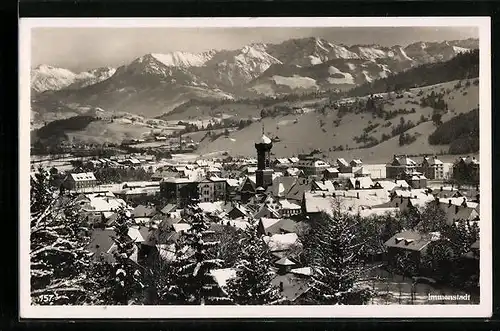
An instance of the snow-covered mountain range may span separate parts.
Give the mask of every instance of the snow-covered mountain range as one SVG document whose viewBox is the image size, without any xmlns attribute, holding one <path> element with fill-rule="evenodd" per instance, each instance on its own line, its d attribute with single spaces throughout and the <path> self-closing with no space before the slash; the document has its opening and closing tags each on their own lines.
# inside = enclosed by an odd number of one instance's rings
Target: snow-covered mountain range
<svg viewBox="0 0 500 331">
<path fill-rule="evenodd" d="M 211 50 L 203 53 L 175 52 L 164 54 L 154 53 L 146 54 L 119 68 L 101 68 L 80 73 L 74 73 L 66 69 L 42 65 L 33 69 L 31 75 L 31 85 L 36 101 L 33 106 L 35 111 L 50 112 L 53 104 L 76 104 L 149 115 L 160 114 L 192 98 L 229 98 L 243 96 L 273 95 L 304 90 L 320 90 L 336 88 L 350 88 L 425 63 L 446 61 L 458 54 L 478 47 L 478 39 L 473 39 L 437 42 L 418 42 L 404 47 L 397 45 L 390 47 L 375 45 L 341 45 L 319 38 L 289 39 L 279 44 L 254 43 L 235 50 Z"/>
<path fill-rule="evenodd" d="M 51 91 L 69 88 L 76 89 L 97 83 L 110 77 L 115 73 L 116 69 L 111 67 L 105 67 L 93 69 L 88 71 L 84 71 L 79 73 L 75 73 L 67 69 L 54 67 L 47 65 L 40 65 L 31 70 L 31 87 L 33 92 L 40 93 L 48 90 Z"/>
</svg>

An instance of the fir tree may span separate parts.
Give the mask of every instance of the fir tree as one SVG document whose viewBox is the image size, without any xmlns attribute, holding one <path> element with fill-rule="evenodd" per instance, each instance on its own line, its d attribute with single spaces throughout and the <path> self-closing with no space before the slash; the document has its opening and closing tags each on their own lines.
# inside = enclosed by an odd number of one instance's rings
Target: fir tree
<svg viewBox="0 0 500 331">
<path fill-rule="evenodd" d="M 217 241 L 213 241 L 208 237 L 213 236 L 214 232 L 209 230 L 209 224 L 205 220 L 202 212 L 198 207 L 189 206 L 186 211 L 186 215 L 192 227 L 184 233 L 184 240 L 182 240 L 177 250 L 177 256 L 172 266 L 175 277 L 170 285 L 166 286 L 161 294 L 163 302 L 182 304 L 194 304 L 194 305 L 214 303 L 224 303 L 228 301 L 228 297 L 219 296 L 219 289 L 210 273 L 214 269 L 220 268 L 224 260 L 209 257 L 209 250 L 214 248 L 220 243 Z"/>
<path fill-rule="evenodd" d="M 111 276 L 115 281 L 111 283 L 113 287 L 111 291 L 114 304 L 120 304 L 124 305 L 135 304 L 140 304 L 144 302 L 145 284 L 143 279 L 145 270 L 137 263 L 138 248 L 134 240 L 130 238 L 129 231 L 132 224 L 132 219 L 129 211 L 122 209 L 117 211 L 118 216 L 116 221 L 115 230 L 115 237 L 113 238 L 116 248 L 113 253 L 116 262 L 114 265 Z"/>
<path fill-rule="evenodd" d="M 229 280 L 227 286 L 227 291 L 232 301 L 239 305 L 261 305 L 279 303 L 282 299 L 278 288 L 271 283 L 275 275 L 272 269 L 272 263 L 269 250 L 258 234 L 256 225 L 252 225 L 245 230 L 244 238 L 240 242 L 242 250 L 239 260 L 236 264 L 236 277 Z"/>
<path fill-rule="evenodd" d="M 311 290 L 308 294 L 311 303 L 326 304 L 363 304 L 369 299 L 369 293 L 355 286 L 364 269 L 361 259 L 364 243 L 359 241 L 356 232 L 357 223 L 355 218 L 335 210 L 333 216 L 323 213 L 312 221 L 311 228 L 304 242 L 307 257 L 313 272 L 312 276 L 313 282 Z"/>
<path fill-rule="evenodd" d="M 77 212 L 73 207 L 71 199 L 60 195 L 59 191 L 51 189 L 49 185 L 50 175 L 42 169 L 31 178 L 30 210 L 31 214 L 30 251 L 31 296 L 33 304 L 40 305 L 84 304 L 92 301 L 92 293 L 93 283 L 87 276 L 87 272 L 90 262 L 89 252 L 85 249 L 89 242 L 89 236 L 88 229 L 79 217 Z"/>
</svg>

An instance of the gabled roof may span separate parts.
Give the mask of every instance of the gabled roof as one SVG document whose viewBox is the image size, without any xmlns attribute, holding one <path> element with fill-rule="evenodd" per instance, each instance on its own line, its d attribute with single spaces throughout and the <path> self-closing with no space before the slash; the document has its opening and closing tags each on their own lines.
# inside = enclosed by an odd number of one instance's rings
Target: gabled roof
<svg viewBox="0 0 500 331">
<path fill-rule="evenodd" d="M 282 251 L 287 250 L 293 245 L 300 243 L 298 237 L 296 233 L 288 233 L 284 234 L 275 234 L 271 236 L 264 236 L 263 239 L 269 248 L 271 252 L 276 251 Z"/>
<path fill-rule="evenodd" d="M 96 179 L 93 172 L 87 172 L 83 173 L 71 173 L 70 175 L 71 177 L 75 182 L 96 180 Z"/>
<path fill-rule="evenodd" d="M 305 293 L 311 288 L 308 279 L 304 279 L 302 275 L 296 275 L 292 273 L 288 273 L 284 275 L 278 275 L 270 282 L 275 286 L 280 287 L 280 284 L 282 284 L 283 288 L 281 295 L 288 300 L 292 302 L 296 300 Z"/>
<path fill-rule="evenodd" d="M 174 204 L 169 204 L 165 205 L 161 210 L 162 215 L 163 214 L 167 214 L 172 212 L 176 210 L 176 205 Z"/>
<path fill-rule="evenodd" d="M 349 163 L 343 158 L 338 158 L 337 161 L 336 161 L 339 166 L 345 167 L 349 167 Z"/>
<path fill-rule="evenodd" d="M 289 259 L 285 257 L 284 257 L 275 262 L 276 265 L 285 266 L 291 266 L 297 264 L 295 263 Z"/>
<path fill-rule="evenodd" d="M 264 134 L 254 143 L 259 144 L 265 144 L 267 145 L 272 143 L 272 140 Z"/>
<path fill-rule="evenodd" d="M 393 164 L 403 166 L 415 166 L 417 165 L 415 161 L 412 159 L 406 156 L 395 156 L 391 164 Z"/>
<path fill-rule="evenodd" d="M 384 243 L 385 246 L 388 247 L 404 249 L 415 251 L 420 251 L 429 244 L 432 240 L 426 237 L 420 233 L 415 231 L 404 231 L 396 234 Z"/>
<path fill-rule="evenodd" d="M 330 173 L 337 173 L 339 172 L 337 168 L 331 167 L 328 168 L 323 171 Z"/>
<path fill-rule="evenodd" d="M 138 205 L 131 213 L 134 217 L 149 217 L 154 216 L 155 213 L 156 215 L 156 208 L 154 207 L 142 205 Z"/>
</svg>

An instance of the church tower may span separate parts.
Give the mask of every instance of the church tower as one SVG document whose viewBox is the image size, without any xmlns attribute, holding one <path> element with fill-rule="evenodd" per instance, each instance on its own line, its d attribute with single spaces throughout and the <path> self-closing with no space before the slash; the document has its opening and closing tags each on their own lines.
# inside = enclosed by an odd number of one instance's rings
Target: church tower
<svg viewBox="0 0 500 331">
<path fill-rule="evenodd" d="M 273 145 L 271 139 L 264 134 L 264 126 L 262 130 L 262 135 L 260 139 L 255 143 L 255 147 L 257 151 L 257 161 L 258 161 L 256 173 L 256 187 L 261 187 L 265 189 L 272 184 L 272 177 L 274 170 L 269 168 L 271 163 L 270 158 L 270 153 Z"/>
</svg>

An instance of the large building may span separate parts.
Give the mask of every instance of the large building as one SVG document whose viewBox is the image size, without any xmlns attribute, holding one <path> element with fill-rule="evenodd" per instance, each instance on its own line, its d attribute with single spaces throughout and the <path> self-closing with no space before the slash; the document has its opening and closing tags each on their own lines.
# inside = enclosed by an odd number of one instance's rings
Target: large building
<svg viewBox="0 0 500 331">
<path fill-rule="evenodd" d="M 71 190 L 84 190 L 84 189 L 93 187 L 97 185 L 97 181 L 96 178 L 92 172 L 88 172 L 84 173 L 70 173 L 65 182 L 65 187 Z"/>
<path fill-rule="evenodd" d="M 272 143 L 271 139 L 266 136 L 263 131 L 262 137 L 255 143 L 255 147 L 257 151 L 257 169 L 255 173 L 256 177 L 256 186 L 261 187 L 265 189 L 272 184 L 273 177 L 272 176 L 274 171 L 269 167 L 271 166 L 270 159 L 270 152 L 272 148 Z"/>
<path fill-rule="evenodd" d="M 431 180 L 440 179 L 444 179 L 444 166 L 443 162 L 439 160 L 436 156 L 432 156 L 434 157 L 424 157 L 421 164 L 418 166 L 419 170 L 426 178 Z"/>
<path fill-rule="evenodd" d="M 296 167 L 303 171 L 306 176 L 316 176 L 321 177 L 326 169 L 330 168 L 329 164 L 313 156 L 307 155 L 299 155 L 299 161 L 296 165 Z"/>
<path fill-rule="evenodd" d="M 461 157 L 457 159 L 453 165 L 453 179 L 454 179 L 460 182 L 475 183 L 475 184 L 479 183 L 479 161 L 474 157 Z"/>
<path fill-rule="evenodd" d="M 171 178 L 160 181 L 160 194 L 164 197 L 170 202 L 175 203 L 178 208 L 183 208 L 195 201 L 199 200 L 199 193 L 198 182 L 196 181 L 185 178 Z"/>
</svg>

